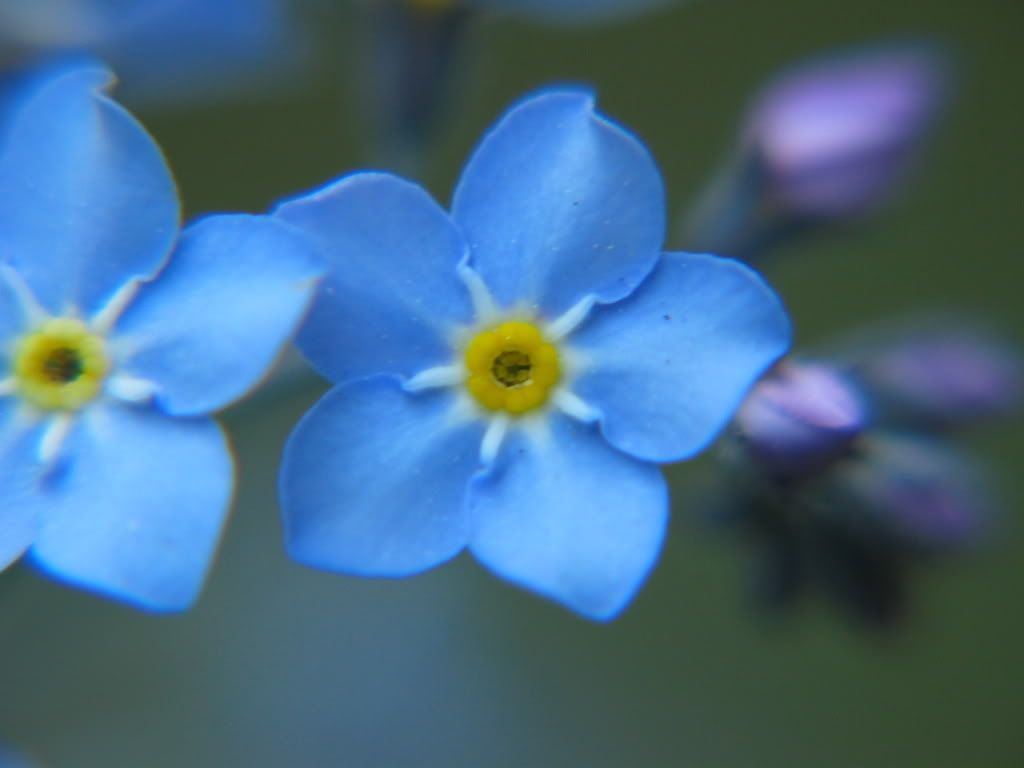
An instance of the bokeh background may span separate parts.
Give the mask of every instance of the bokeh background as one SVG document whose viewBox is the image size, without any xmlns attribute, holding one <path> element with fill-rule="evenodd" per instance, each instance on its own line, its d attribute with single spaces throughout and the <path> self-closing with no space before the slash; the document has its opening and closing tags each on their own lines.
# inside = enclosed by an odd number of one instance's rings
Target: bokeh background
<svg viewBox="0 0 1024 768">
<path fill-rule="evenodd" d="M 193 610 L 182 616 L 151 616 L 51 582 L 20 566 L 0 576 L 0 738 L 46 766 L 678 766 L 1024 766 L 1024 552 L 1020 425 L 1000 424 L 970 439 L 999 482 L 1004 512 L 980 551 L 913 573 L 913 604 L 906 623 L 883 634 L 853 625 L 823 601 L 809 600 L 787 615 L 765 618 L 746 601 L 743 544 L 708 527 L 695 489 L 710 466 L 707 458 L 670 468 L 674 518 L 662 561 L 632 607 L 615 623 L 598 626 L 496 580 L 466 556 L 427 575 L 403 581 L 367 581 L 308 570 L 290 562 L 283 553 L 275 497 L 276 463 L 289 428 L 326 387 L 302 376 L 228 412 L 241 480 L 234 515 L 205 593 Z M 958 70 L 957 94 L 916 179 L 899 202 L 859 230 L 786 247 L 768 271 L 796 321 L 798 344 L 827 349 L 827 340 L 883 318 L 946 307 L 977 313 L 1022 340 L 1021 186 L 1024 103 L 1020 46 L 1024 7 L 1016 0 L 863 0 L 859 2 L 696 0 L 616 25 L 549 27 L 511 18 L 474 28 L 447 121 L 419 171 L 421 181 L 445 201 L 473 142 L 507 104 L 529 89 L 558 80 L 596 85 L 602 108 L 643 136 L 663 168 L 674 212 L 693 200 L 733 140 L 748 99 L 768 75 L 808 55 L 866 42 L 925 37 L 948 45 Z M 172 108 L 143 100 L 133 107 L 167 152 L 189 214 L 215 210 L 258 210 L 347 170 L 375 164 L 367 110 L 359 100 L 354 13 L 345 8 L 332 24 L 315 24 L 319 42 L 306 72 L 256 98 Z"/>
</svg>

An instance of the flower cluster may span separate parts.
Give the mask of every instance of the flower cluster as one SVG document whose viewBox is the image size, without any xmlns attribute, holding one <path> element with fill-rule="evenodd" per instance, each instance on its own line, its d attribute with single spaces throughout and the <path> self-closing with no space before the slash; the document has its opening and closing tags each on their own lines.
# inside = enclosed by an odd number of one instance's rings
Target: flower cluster
<svg viewBox="0 0 1024 768">
<path fill-rule="evenodd" d="M 1012 412 L 1021 395 L 1021 368 L 1012 353 L 982 333 L 932 327 L 861 344 L 846 359 L 828 360 L 787 359 L 760 381 L 741 408 L 721 452 L 723 479 L 717 501 L 711 505 L 718 522 L 743 532 L 755 551 L 752 586 L 757 596 L 772 608 L 790 605 L 810 584 L 818 583 L 855 618 L 873 626 L 887 626 L 903 616 L 906 606 L 906 575 L 915 565 L 973 547 L 989 526 L 993 505 L 984 475 L 951 438 L 951 429 L 970 426 L 984 417 Z"/>
<path fill-rule="evenodd" d="M 271 217 L 214 215 L 177 232 L 178 202 L 159 151 L 137 123 L 103 93 L 111 77 L 95 65 L 75 65 L 51 71 L 18 109 L 0 164 L 0 291 L 7 375 L 2 381 L 7 502 L 3 510 L 2 563 L 29 551 L 33 562 L 60 578 L 154 610 L 184 609 L 196 596 L 218 540 L 232 491 L 232 465 L 223 434 L 205 414 L 239 397 L 258 380 L 305 312 L 323 261 L 329 266 L 297 343 L 319 370 L 340 384 L 300 424 L 285 450 L 281 487 L 289 551 L 304 563 L 360 574 L 398 576 L 433 567 L 467 547 L 494 571 L 595 618 L 612 618 L 630 601 L 659 554 L 668 516 L 667 490 L 655 463 L 688 458 L 705 447 L 725 425 L 754 381 L 789 345 L 789 323 L 774 293 L 748 268 L 713 256 L 660 252 L 665 220 L 662 183 L 652 159 L 636 138 L 594 111 L 590 94 L 572 91 L 543 92 L 514 107 L 482 143 L 467 167 L 449 216 L 415 185 L 382 173 L 355 174 L 278 207 Z"/>
<path fill-rule="evenodd" d="M 0 105 L 0 450 L 5 502 L 0 509 L 0 568 L 26 557 L 58 578 L 152 610 L 182 610 L 196 598 L 218 541 L 233 491 L 233 464 L 224 435 L 209 415 L 253 389 L 292 335 L 311 365 L 335 385 L 296 426 L 281 460 L 280 497 L 288 552 L 306 565 L 352 574 L 393 577 L 422 572 L 467 551 L 495 573 L 593 619 L 612 619 L 631 601 L 659 556 L 669 515 L 667 487 L 658 465 L 694 457 L 732 423 L 721 453 L 730 479 L 729 518 L 763 535 L 790 592 L 812 560 L 842 574 L 858 593 L 904 565 L 906 551 L 957 547 L 980 528 L 982 485 L 938 436 L 987 414 L 1008 412 L 1018 392 L 1018 368 L 1009 356 L 971 335 L 933 334 L 871 349 L 854 363 L 786 358 L 791 326 L 779 300 L 756 271 L 718 252 L 753 262 L 798 232 L 860 217 L 892 195 L 944 100 L 946 81 L 939 56 L 922 46 L 890 46 L 812 63 L 775 79 L 755 100 L 733 153 L 687 223 L 692 252 L 665 250 L 665 193 L 655 162 L 636 137 L 595 110 L 593 94 L 581 89 L 542 90 L 512 106 L 472 153 L 447 212 L 421 187 L 385 172 L 357 172 L 278 205 L 267 215 L 213 215 L 179 229 L 178 195 L 159 150 L 138 123 L 106 94 L 112 74 L 90 60 L 50 62 L 14 76 Z M 144 69 L 173 87 L 227 73 L 229 60 L 244 70 L 288 35 L 284 0 L 75 4 L 73 15 L 53 13 L 53 3 L 13 2 L 0 9 L 0 53 L 20 67 L 44 50 L 106 52 L 134 78 Z M 436 108 L 459 25 L 471 14 L 498 11 L 564 21 L 599 20 L 660 6 L 660 0 L 389 0 L 369 6 L 397 35 L 378 39 L 386 71 L 399 79 L 376 96 L 416 133 Z"/>
</svg>

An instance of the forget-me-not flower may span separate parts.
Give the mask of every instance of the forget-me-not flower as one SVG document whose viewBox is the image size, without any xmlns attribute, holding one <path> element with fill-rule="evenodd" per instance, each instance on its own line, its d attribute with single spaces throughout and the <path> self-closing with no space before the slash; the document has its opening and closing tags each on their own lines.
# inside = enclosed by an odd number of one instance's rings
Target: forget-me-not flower
<svg viewBox="0 0 1024 768">
<path fill-rule="evenodd" d="M 187 608 L 200 588 L 224 523 L 233 490 L 233 463 L 222 430 L 207 414 L 244 394 L 263 374 L 306 310 L 319 271 L 303 236 L 266 217 L 223 214 L 202 219 L 179 233 L 179 205 L 173 181 L 157 146 L 133 118 L 103 93 L 112 80 L 106 69 L 90 63 L 59 72 L 19 109 L 0 158 L 0 568 L 28 551 L 33 562 L 58 578 L 153 610 Z"/>
<path fill-rule="evenodd" d="M 418 186 L 385 173 L 356 173 L 280 206 L 274 216 L 316 237 L 330 267 L 296 343 L 322 373 L 338 384 L 301 420 L 285 449 L 280 485 L 288 550 L 304 564 L 355 574 L 397 577 L 424 571 L 467 549 L 496 573 L 594 618 L 612 618 L 629 602 L 657 558 L 666 531 L 668 490 L 656 463 L 692 457 L 719 433 L 755 379 L 787 348 L 790 326 L 778 299 L 756 274 L 738 263 L 707 255 L 661 253 L 665 222 L 662 181 L 650 154 L 633 136 L 594 111 L 589 93 L 551 90 L 516 105 L 483 140 L 464 171 L 449 215 Z"/>
</svg>

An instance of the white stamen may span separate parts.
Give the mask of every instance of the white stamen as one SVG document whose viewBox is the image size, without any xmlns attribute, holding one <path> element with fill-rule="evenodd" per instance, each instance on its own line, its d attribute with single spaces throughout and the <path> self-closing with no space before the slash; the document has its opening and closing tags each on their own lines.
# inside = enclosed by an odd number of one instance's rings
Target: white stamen
<svg viewBox="0 0 1024 768">
<path fill-rule="evenodd" d="M 126 374 L 116 374 L 107 379 L 105 386 L 106 392 L 116 399 L 135 404 L 148 403 L 158 392 L 158 386 L 151 381 Z"/>
<path fill-rule="evenodd" d="M 600 418 L 601 412 L 588 404 L 572 392 L 566 389 L 560 389 L 554 395 L 552 400 L 555 406 L 567 415 L 584 423 L 591 423 Z"/>
<path fill-rule="evenodd" d="M 122 313 L 138 292 L 140 281 L 136 280 L 132 280 L 120 287 L 102 308 L 96 313 L 91 322 L 91 329 L 101 335 L 106 335 L 117 321 Z"/>
<path fill-rule="evenodd" d="M 489 290 L 478 273 L 471 268 L 467 263 L 461 262 L 457 268 L 457 273 L 469 292 L 476 316 L 477 321 L 487 322 L 497 316 L 498 308 Z"/>
<path fill-rule="evenodd" d="M 49 468 L 54 464 L 59 455 L 60 450 L 73 424 L 73 414 L 65 412 L 53 417 L 44 430 L 38 449 L 38 459 L 44 467 Z"/>
<path fill-rule="evenodd" d="M 488 425 L 481 443 L 480 452 L 480 460 L 483 465 L 488 466 L 495 460 L 509 428 L 509 419 L 506 415 L 502 414 L 494 417 Z"/>
<path fill-rule="evenodd" d="M 570 308 L 558 318 L 548 325 L 545 331 L 546 336 L 553 341 L 560 340 L 569 334 L 579 326 L 587 316 L 597 300 L 594 296 L 586 296 Z"/>
<path fill-rule="evenodd" d="M 463 380 L 465 374 L 460 366 L 450 365 L 430 368 L 420 372 L 404 382 L 403 387 L 407 392 L 417 392 L 427 389 L 456 386 Z"/>
<path fill-rule="evenodd" d="M 11 290 L 28 325 L 38 325 L 50 316 L 49 312 L 41 305 L 31 289 L 18 272 L 8 264 L 0 264 L 0 280 L 6 283 Z"/>
<path fill-rule="evenodd" d="M 8 377 L 0 381 L 0 397 L 8 396 L 14 394 L 17 390 L 17 383 L 15 377 Z"/>
</svg>

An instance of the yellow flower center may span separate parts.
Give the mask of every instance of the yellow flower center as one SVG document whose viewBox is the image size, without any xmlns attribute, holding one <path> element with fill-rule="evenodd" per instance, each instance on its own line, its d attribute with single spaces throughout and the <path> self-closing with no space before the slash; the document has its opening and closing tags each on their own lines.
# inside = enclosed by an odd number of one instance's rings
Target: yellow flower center
<svg viewBox="0 0 1024 768">
<path fill-rule="evenodd" d="M 95 398 L 110 367 L 102 338 L 93 334 L 80 321 L 69 318 L 52 318 L 18 340 L 14 353 L 13 373 L 19 394 L 37 407 L 48 410 L 75 410 Z"/>
<path fill-rule="evenodd" d="M 490 329 L 479 332 L 465 348 L 464 358 L 467 371 L 466 387 L 478 403 L 489 410 L 504 411 L 514 415 L 519 415 L 543 406 L 561 377 L 559 354 L 556 346 L 545 339 L 540 329 L 532 323 L 524 321 L 508 321 Z"/>
</svg>

